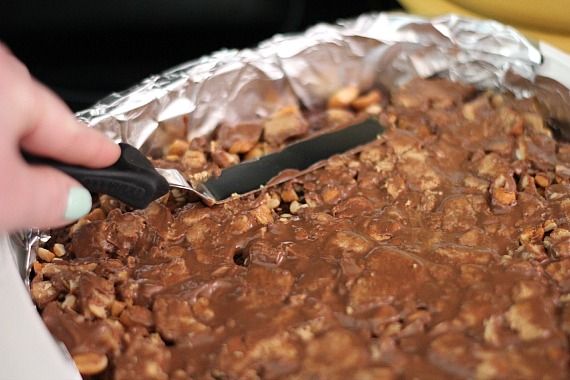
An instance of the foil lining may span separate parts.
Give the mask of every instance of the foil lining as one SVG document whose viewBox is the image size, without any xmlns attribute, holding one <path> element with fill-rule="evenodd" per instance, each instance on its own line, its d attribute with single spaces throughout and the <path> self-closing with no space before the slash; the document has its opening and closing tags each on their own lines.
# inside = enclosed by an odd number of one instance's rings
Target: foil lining
<svg viewBox="0 0 570 380">
<path fill-rule="evenodd" d="M 535 77 L 542 60 L 541 52 L 515 29 L 493 21 L 473 20 L 452 15 L 431 19 L 396 13 L 373 13 L 331 24 L 319 24 L 300 34 L 275 36 L 252 49 L 240 50 L 223 50 L 176 67 L 148 78 L 126 91 L 111 94 L 90 108 L 76 114 L 79 119 L 102 131 L 117 142 L 127 142 L 150 154 L 154 146 L 164 143 L 159 132 L 164 128 L 190 138 L 211 133 L 221 123 L 233 123 L 267 116 L 283 106 L 295 104 L 311 109 L 320 107 L 332 92 L 345 85 L 356 85 L 363 90 L 379 85 L 389 89 L 399 86 L 414 77 L 440 76 L 473 84 L 480 88 L 507 89 L 522 97 L 536 95 L 545 100 L 544 108 L 555 113 L 556 118 L 564 123 L 570 123 L 570 91 L 556 82 Z M 18 264 L 24 281 L 28 281 L 37 246 L 50 237 L 34 229 L 11 237 L 19 252 Z"/>
<path fill-rule="evenodd" d="M 50 237 L 50 235 L 38 229 L 31 229 L 12 234 L 8 239 L 18 254 L 13 255 L 14 260 L 25 285 L 29 290 L 30 280 L 30 276 L 33 264 L 36 260 L 36 249 L 48 241 Z"/>
<path fill-rule="evenodd" d="M 178 66 L 159 75 L 152 76 L 124 92 L 112 94 L 89 109 L 78 113 L 78 117 L 90 125 L 103 131 L 117 141 L 123 141 L 148 151 L 148 142 L 159 127 L 182 117 L 175 125 L 183 128 L 188 138 L 211 133 L 219 123 L 230 123 L 267 116 L 282 106 L 300 103 L 309 109 L 319 107 L 333 91 L 344 85 L 357 85 L 363 89 L 379 84 L 389 89 L 400 85 L 415 76 L 427 77 L 437 75 L 474 84 L 482 88 L 504 88 L 518 90 L 506 80 L 510 72 L 533 83 L 536 69 L 542 58 L 538 49 L 514 29 L 493 21 L 477 21 L 450 15 L 430 20 L 406 14 L 382 13 L 363 15 L 355 19 L 340 21 L 336 24 L 319 24 L 301 34 L 276 36 L 259 44 L 257 48 L 239 51 L 225 50 Z M 530 95 L 527 89 L 519 95 Z"/>
</svg>

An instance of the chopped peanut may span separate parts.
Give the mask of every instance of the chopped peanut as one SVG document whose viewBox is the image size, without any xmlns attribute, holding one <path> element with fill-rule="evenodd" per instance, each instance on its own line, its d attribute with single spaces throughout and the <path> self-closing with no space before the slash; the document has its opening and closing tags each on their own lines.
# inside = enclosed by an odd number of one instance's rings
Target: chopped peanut
<svg viewBox="0 0 570 380">
<path fill-rule="evenodd" d="M 73 359 L 77 368 L 81 374 L 86 376 L 95 375 L 101 372 L 107 368 L 108 363 L 108 359 L 106 355 L 100 353 L 92 352 L 88 352 L 90 353 L 85 353 L 73 355 Z"/>
<path fill-rule="evenodd" d="M 372 90 L 367 93 L 358 97 L 351 102 L 351 106 L 357 110 L 365 110 L 369 107 L 373 105 L 377 105 L 381 102 L 382 98 L 382 94 L 377 90 Z"/>
<path fill-rule="evenodd" d="M 65 247 L 60 243 L 55 243 L 53 247 L 53 253 L 58 257 L 63 257 L 66 253 Z"/>
<path fill-rule="evenodd" d="M 54 253 L 46 249 L 40 247 L 40 248 L 37 249 L 37 254 L 43 261 L 50 262 L 54 259 L 55 255 Z"/>
<path fill-rule="evenodd" d="M 172 156 L 179 157 L 183 156 L 185 152 L 189 149 L 189 145 L 188 141 L 179 139 L 176 139 L 168 148 L 166 152 L 166 155 Z"/>
<path fill-rule="evenodd" d="M 272 115 L 269 118 L 264 124 L 264 138 L 268 143 L 278 145 L 283 143 L 290 138 L 304 135 L 308 130 L 308 124 L 297 107 L 289 107 L 283 108 Z"/>
<path fill-rule="evenodd" d="M 335 92 L 331 96 L 328 101 L 328 108 L 346 108 L 350 106 L 352 102 L 356 100 L 359 94 L 359 89 L 355 86 L 348 86 L 340 89 Z"/>
</svg>

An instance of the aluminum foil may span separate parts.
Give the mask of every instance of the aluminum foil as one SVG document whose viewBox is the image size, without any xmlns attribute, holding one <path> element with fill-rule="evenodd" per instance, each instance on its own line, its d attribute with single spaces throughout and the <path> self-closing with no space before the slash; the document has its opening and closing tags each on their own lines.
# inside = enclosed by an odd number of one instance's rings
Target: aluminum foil
<svg viewBox="0 0 570 380">
<path fill-rule="evenodd" d="M 299 35 L 279 35 L 259 44 L 257 48 L 239 51 L 226 50 L 186 63 L 160 74 L 148 78 L 127 91 L 110 95 L 89 109 L 78 113 L 78 117 L 93 126 L 102 130 L 115 140 L 127 142 L 146 151 L 155 131 L 162 125 L 173 123 L 183 129 L 188 138 L 211 133 L 219 123 L 231 123 L 266 116 L 282 106 L 300 103 L 307 108 L 319 107 L 333 91 L 344 85 L 357 85 L 363 89 L 379 84 L 389 88 L 400 85 L 415 76 L 427 77 L 437 75 L 474 84 L 482 88 L 505 88 L 517 90 L 506 78 L 509 72 L 533 83 L 536 69 L 542 58 L 538 49 L 514 29 L 493 21 L 472 20 L 450 15 L 430 20 L 405 14 L 381 13 L 363 15 L 355 19 L 340 21 L 336 24 L 319 24 Z M 526 90 L 521 95 L 531 94 Z"/>
<path fill-rule="evenodd" d="M 332 92 L 344 85 L 358 85 L 363 91 L 377 84 L 391 90 L 416 76 L 427 77 L 435 75 L 473 84 L 481 88 L 509 89 L 519 96 L 540 95 L 546 109 L 555 111 L 556 119 L 570 123 L 570 94 L 567 88 L 554 81 L 537 80 L 536 73 L 542 62 L 540 50 L 514 29 L 493 21 L 472 20 L 452 15 L 429 19 L 404 14 L 374 13 L 332 24 L 319 24 L 301 34 L 276 36 L 259 44 L 256 48 L 243 50 L 224 50 L 178 66 L 159 75 L 152 76 L 126 91 L 112 94 L 76 116 L 91 126 L 102 131 L 115 140 L 127 142 L 150 154 L 154 147 L 164 142 L 164 136 L 173 133 L 190 138 L 211 133 L 221 123 L 232 123 L 266 116 L 286 105 L 296 104 L 311 109 L 320 107 Z M 36 231 L 29 231 L 11 239 L 20 243 L 22 259 L 18 260 L 23 278 L 27 281 L 36 246 L 48 237 Z"/>
</svg>

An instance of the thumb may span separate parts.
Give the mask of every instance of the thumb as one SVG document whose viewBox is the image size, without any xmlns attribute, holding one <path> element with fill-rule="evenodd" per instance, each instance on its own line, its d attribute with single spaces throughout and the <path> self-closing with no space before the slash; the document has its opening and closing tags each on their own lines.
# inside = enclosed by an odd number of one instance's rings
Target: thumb
<svg viewBox="0 0 570 380">
<path fill-rule="evenodd" d="M 21 165 L 13 174 L 11 183 L 3 191 L 2 201 L 7 203 L 0 208 L 7 211 L 6 217 L 0 218 L 0 230 L 14 231 L 20 229 L 30 227 L 45 228 L 65 225 L 88 213 L 91 209 L 92 201 L 90 193 L 72 178 L 57 170 L 50 167 Z"/>
</svg>

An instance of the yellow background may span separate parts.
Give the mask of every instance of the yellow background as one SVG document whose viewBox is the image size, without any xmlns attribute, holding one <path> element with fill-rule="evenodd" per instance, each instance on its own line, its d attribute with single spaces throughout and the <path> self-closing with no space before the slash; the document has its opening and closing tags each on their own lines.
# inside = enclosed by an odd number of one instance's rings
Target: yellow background
<svg viewBox="0 0 570 380">
<path fill-rule="evenodd" d="M 460 15 L 477 18 L 490 18 L 515 27 L 531 39 L 545 41 L 563 50 L 570 52 L 570 0 L 399 0 L 403 7 L 411 13 L 431 17 L 449 13 L 454 13 Z"/>
</svg>

